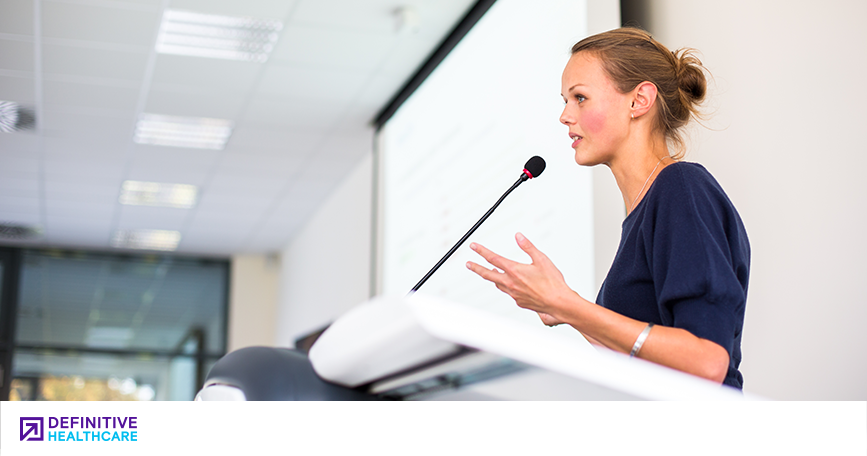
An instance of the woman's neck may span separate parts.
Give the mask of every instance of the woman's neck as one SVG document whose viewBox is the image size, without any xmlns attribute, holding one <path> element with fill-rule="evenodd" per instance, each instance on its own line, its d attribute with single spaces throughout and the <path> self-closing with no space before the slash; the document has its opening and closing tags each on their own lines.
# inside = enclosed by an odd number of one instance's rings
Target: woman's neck
<svg viewBox="0 0 867 456">
<path fill-rule="evenodd" d="M 658 138 L 652 141 L 625 147 L 617 155 L 617 159 L 607 163 L 613 174 L 621 192 L 628 215 L 637 206 L 649 189 L 656 177 L 663 168 L 675 162 L 670 158 L 667 145 L 664 138 Z"/>
</svg>

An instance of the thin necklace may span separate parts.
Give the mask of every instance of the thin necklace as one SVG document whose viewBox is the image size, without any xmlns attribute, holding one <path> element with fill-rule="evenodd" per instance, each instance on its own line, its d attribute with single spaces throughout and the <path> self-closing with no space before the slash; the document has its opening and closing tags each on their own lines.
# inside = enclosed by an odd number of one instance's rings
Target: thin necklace
<svg viewBox="0 0 867 456">
<path fill-rule="evenodd" d="M 662 157 L 657 163 L 656 165 L 646 180 L 643 186 L 633 201 L 630 207 L 630 213 L 631 213 L 633 209 L 635 204 L 642 193 L 646 187 L 650 179 L 657 169 L 665 157 Z"/>
</svg>

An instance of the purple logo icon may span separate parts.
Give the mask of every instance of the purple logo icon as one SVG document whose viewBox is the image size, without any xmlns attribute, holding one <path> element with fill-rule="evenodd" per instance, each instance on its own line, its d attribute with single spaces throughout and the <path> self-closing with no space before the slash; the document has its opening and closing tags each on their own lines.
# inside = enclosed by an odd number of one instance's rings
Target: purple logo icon
<svg viewBox="0 0 867 456">
<path fill-rule="evenodd" d="M 20 441 L 44 441 L 44 421 L 43 417 L 20 417 Z"/>
</svg>

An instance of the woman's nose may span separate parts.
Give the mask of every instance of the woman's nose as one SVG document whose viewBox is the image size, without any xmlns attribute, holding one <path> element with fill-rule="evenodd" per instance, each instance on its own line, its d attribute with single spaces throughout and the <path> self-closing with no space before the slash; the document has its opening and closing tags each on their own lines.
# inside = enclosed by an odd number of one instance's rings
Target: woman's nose
<svg viewBox="0 0 867 456">
<path fill-rule="evenodd" d="M 559 119 L 562 124 L 567 125 L 574 123 L 574 119 L 572 115 L 568 112 L 568 107 L 569 106 L 565 107 Z"/>
</svg>

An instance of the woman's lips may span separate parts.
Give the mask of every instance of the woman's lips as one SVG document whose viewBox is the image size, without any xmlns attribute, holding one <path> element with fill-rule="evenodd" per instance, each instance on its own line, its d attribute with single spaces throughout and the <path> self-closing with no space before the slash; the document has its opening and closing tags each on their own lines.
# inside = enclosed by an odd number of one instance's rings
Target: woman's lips
<svg viewBox="0 0 867 456">
<path fill-rule="evenodd" d="M 584 137 L 578 136 L 572 136 L 573 142 L 571 147 L 574 148 L 576 148 L 579 143 L 583 138 Z"/>
</svg>

